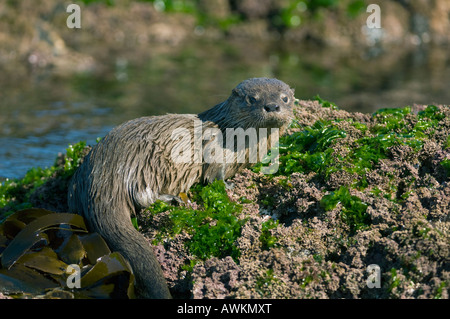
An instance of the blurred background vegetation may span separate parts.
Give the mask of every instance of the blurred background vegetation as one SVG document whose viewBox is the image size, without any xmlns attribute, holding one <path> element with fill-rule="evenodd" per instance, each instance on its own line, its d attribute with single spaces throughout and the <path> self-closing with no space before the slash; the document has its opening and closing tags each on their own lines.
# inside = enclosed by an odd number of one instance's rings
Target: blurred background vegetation
<svg viewBox="0 0 450 319">
<path fill-rule="evenodd" d="M 193 14 L 197 19 L 198 25 L 213 25 L 226 30 L 228 26 L 250 19 L 257 17 L 263 17 L 267 19 L 271 27 L 281 29 L 298 26 L 301 20 L 301 16 L 307 11 L 315 14 L 321 8 L 327 8 L 338 7 L 340 0 L 303 0 L 281 1 L 248 1 L 232 0 L 228 1 L 202 0 L 140 0 L 138 1 L 152 3 L 158 11 L 169 12 L 180 12 Z M 345 7 L 349 16 L 354 17 L 365 10 L 365 4 L 363 0 L 353 0 L 345 3 Z M 99 3 L 103 3 L 109 6 L 114 6 L 119 1 L 111 0 L 82 0 L 84 4 Z"/>
<path fill-rule="evenodd" d="M 0 2 L 0 147 L 0 179 L 18 177 L 34 166 L 52 166 L 56 153 L 64 151 L 68 144 L 84 140 L 91 144 L 119 123 L 135 117 L 172 112 L 200 112 L 226 99 L 233 87 L 245 78 L 263 76 L 279 78 L 295 88 L 297 99 L 310 99 L 317 95 L 349 111 L 370 112 L 387 107 L 399 107 L 415 104 L 448 104 L 450 99 L 450 50 L 450 1 L 445 0 L 284 0 L 45 0 L 8 0 Z M 81 6 L 81 29 L 69 29 L 65 23 L 69 15 L 66 10 L 70 2 Z M 370 3 L 378 3 L 381 9 L 381 29 L 369 29 L 365 23 L 371 12 L 365 11 Z"/>
</svg>

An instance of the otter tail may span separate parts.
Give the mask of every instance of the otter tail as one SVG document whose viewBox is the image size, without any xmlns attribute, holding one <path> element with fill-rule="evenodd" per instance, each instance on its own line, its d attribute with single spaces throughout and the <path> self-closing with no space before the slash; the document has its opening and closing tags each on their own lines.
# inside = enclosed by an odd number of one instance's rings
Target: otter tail
<svg viewBox="0 0 450 319">
<path fill-rule="evenodd" d="M 121 195 L 120 192 L 107 194 L 102 187 L 97 188 L 92 187 L 92 183 L 91 179 L 87 178 L 89 169 L 86 163 L 79 168 L 73 177 L 69 187 L 68 202 L 70 212 L 77 213 L 83 216 L 86 220 L 91 231 L 96 231 L 105 239 L 111 250 L 121 253 L 129 262 L 135 276 L 135 284 L 136 296 L 140 298 L 160 298 L 167 299 L 171 297 L 163 272 L 150 244 L 141 233 L 138 232 L 131 223 L 131 208 L 125 198 L 116 198 Z M 101 183 L 102 186 L 107 185 L 107 183 Z M 114 201 L 111 200 L 114 195 Z"/>
<path fill-rule="evenodd" d="M 151 298 L 166 299 L 171 298 L 162 270 L 150 244 L 143 235 L 138 232 L 133 226 L 131 222 L 124 224 L 120 223 L 110 224 L 111 221 L 106 220 L 100 226 L 105 230 L 100 233 L 113 251 L 117 251 L 123 255 L 129 262 L 133 270 L 135 277 L 135 285 L 136 295 L 140 298 Z"/>
</svg>

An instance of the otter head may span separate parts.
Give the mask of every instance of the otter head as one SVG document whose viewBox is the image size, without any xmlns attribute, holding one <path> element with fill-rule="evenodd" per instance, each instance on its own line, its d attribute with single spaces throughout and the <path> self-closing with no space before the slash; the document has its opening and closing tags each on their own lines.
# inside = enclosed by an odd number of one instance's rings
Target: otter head
<svg viewBox="0 0 450 319">
<path fill-rule="evenodd" d="M 273 128 L 277 127 L 283 129 L 289 124 L 293 117 L 293 110 L 295 98 L 294 95 L 294 90 L 290 88 L 287 84 L 277 79 L 263 78 L 252 78 L 243 81 L 232 90 L 232 94 L 229 99 L 231 107 L 231 111 L 235 120 L 239 120 L 239 123 L 235 123 L 235 127 Z"/>
</svg>

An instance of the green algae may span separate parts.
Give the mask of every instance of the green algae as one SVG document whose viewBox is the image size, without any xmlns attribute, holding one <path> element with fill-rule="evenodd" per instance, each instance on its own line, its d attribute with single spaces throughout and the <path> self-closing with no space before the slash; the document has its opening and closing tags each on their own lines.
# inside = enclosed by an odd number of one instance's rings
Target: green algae
<svg viewBox="0 0 450 319">
<path fill-rule="evenodd" d="M 322 207 L 325 211 L 329 211 L 335 208 L 338 204 L 342 204 L 341 217 L 343 222 L 347 224 L 350 228 L 350 236 L 354 235 L 356 231 L 364 229 L 371 225 L 371 221 L 370 217 L 366 212 L 368 205 L 362 201 L 359 197 L 352 195 L 347 187 L 342 186 L 336 191 L 329 193 L 331 194 L 324 195 L 320 203 Z"/>
<path fill-rule="evenodd" d="M 325 108 L 330 108 L 336 110 L 340 108 L 334 103 L 323 99 L 318 95 L 317 95 L 312 98 L 317 101 L 318 101 L 321 106 Z"/>
<path fill-rule="evenodd" d="M 279 224 L 279 220 L 276 220 L 270 219 L 262 223 L 261 235 L 260 235 L 259 239 L 262 245 L 263 250 L 269 250 L 269 249 L 277 246 L 278 239 L 274 236 L 272 235 L 271 230 L 277 228 Z"/>
<path fill-rule="evenodd" d="M 168 211 L 170 220 L 169 224 L 164 227 L 157 236 L 157 242 L 162 240 L 167 237 L 172 237 L 184 231 L 191 236 L 191 239 L 185 244 L 190 252 L 198 258 L 204 260 L 213 256 L 221 258 L 226 256 L 230 256 L 236 260 L 240 254 L 239 250 L 234 243 L 240 235 L 242 226 L 246 221 L 246 219 L 239 219 L 238 215 L 242 210 L 242 206 L 230 200 L 226 192 L 224 181 L 216 181 L 206 186 L 196 185 L 190 190 L 193 192 L 193 200 L 202 205 L 204 209 L 193 209 L 185 207 L 175 207 L 159 201 L 150 206 L 149 210 L 153 215 Z"/>
<path fill-rule="evenodd" d="M 255 288 L 257 292 L 261 297 L 265 297 L 270 296 L 270 290 L 271 286 L 276 285 L 281 283 L 281 280 L 277 278 L 277 277 L 274 273 L 274 269 L 268 269 L 267 271 L 256 279 L 256 286 Z"/>
<path fill-rule="evenodd" d="M 75 170 L 79 167 L 84 156 L 83 154 L 83 150 L 84 150 L 86 146 L 86 142 L 82 141 L 81 141 L 77 143 L 72 145 L 72 143 L 66 150 L 66 156 L 64 162 L 64 174 L 72 176 L 75 172 Z M 99 139 L 96 140 L 99 141 Z"/>
<path fill-rule="evenodd" d="M 297 132 L 290 135 L 281 137 L 279 149 L 280 155 L 280 166 L 276 175 L 283 175 L 288 176 L 293 173 L 298 172 L 306 173 L 312 171 L 320 173 L 326 173 L 333 160 L 331 156 L 333 151 L 330 147 L 335 139 L 343 138 L 347 135 L 345 131 L 336 128 L 330 121 L 316 121 L 313 126 L 306 127 L 303 131 Z M 256 172 L 260 171 L 262 164 L 258 164 L 252 168 Z"/>
<path fill-rule="evenodd" d="M 352 126 L 361 131 L 365 135 L 355 141 L 352 145 L 348 145 L 348 152 L 344 155 L 339 154 L 333 147 L 340 139 L 344 139 L 348 134 L 340 125 L 341 119 L 331 120 L 319 120 L 310 126 L 306 126 L 302 130 L 280 138 L 279 152 L 280 156 L 280 169 L 274 174 L 288 176 L 293 173 L 303 173 L 316 172 L 325 182 L 334 173 L 344 171 L 359 176 L 359 179 L 355 181 L 360 189 L 364 189 L 367 185 L 364 179 L 367 172 L 374 169 L 381 159 L 386 159 L 390 157 L 390 148 L 397 146 L 409 146 L 415 152 L 421 151 L 424 143 L 434 132 L 440 120 L 445 117 L 436 106 L 430 105 L 423 111 L 419 112 L 415 118 L 410 107 L 387 109 L 380 109 L 372 115 L 373 125 L 349 121 Z M 335 105 L 316 97 L 323 107 L 336 107 Z M 257 164 L 252 171 L 259 172 L 264 164 Z M 442 162 L 443 167 L 449 164 Z"/>
<path fill-rule="evenodd" d="M 447 159 L 442 161 L 441 160 L 440 165 L 445 168 L 447 176 L 448 177 L 450 177 L 450 159 Z"/>
<path fill-rule="evenodd" d="M 7 179 L 0 184 L 0 221 L 4 220 L 9 215 L 15 211 L 31 207 L 30 197 L 37 188 L 41 186 L 51 178 L 57 176 L 67 180 L 72 176 L 80 164 L 83 157 L 86 143 L 82 141 L 67 147 L 64 159 L 64 164 L 58 164 L 59 158 L 56 159 L 54 165 L 48 168 L 35 167 L 28 170 L 24 177 L 19 179 Z"/>
</svg>

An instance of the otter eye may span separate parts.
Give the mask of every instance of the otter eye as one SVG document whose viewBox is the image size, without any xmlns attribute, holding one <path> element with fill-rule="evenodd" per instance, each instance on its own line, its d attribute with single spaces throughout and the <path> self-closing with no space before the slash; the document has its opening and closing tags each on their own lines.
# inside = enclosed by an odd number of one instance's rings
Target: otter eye
<svg viewBox="0 0 450 319">
<path fill-rule="evenodd" d="M 248 95 L 246 97 L 246 102 L 249 104 L 255 104 L 257 101 L 257 97 Z"/>
<path fill-rule="evenodd" d="M 289 97 L 288 96 L 284 96 L 283 95 L 282 100 L 284 103 L 288 103 L 289 99 Z"/>
</svg>

